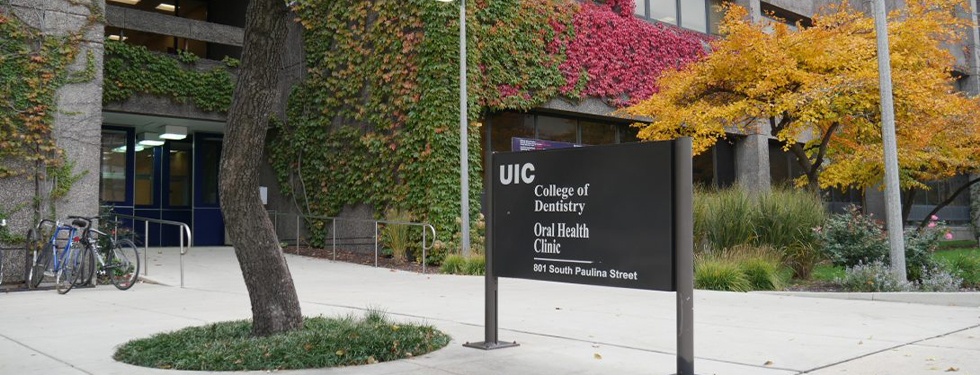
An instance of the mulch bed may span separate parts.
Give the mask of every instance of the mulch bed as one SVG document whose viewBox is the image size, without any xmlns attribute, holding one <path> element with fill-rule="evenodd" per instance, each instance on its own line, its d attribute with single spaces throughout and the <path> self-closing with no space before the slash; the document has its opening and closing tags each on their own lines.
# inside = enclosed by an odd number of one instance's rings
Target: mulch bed
<svg viewBox="0 0 980 375">
<path fill-rule="evenodd" d="M 336 257 L 333 249 L 322 249 L 307 247 L 286 246 L 282 249 L 285 253 L 324 259 L 371 266 L 375 266 L 375 254 L 372 252 L 364 252 L 341 249 L 336 249 Z M 422 273 L 422 265 L 415 262 L 410 262 L 404 259 L 395 259 L 391 257 L 387 257 L 379 254 L 377 258 L 377 266 L 383 268 L 387 268 L 393 271 L 397 270 L 409 272 Z M 430 274 L 434 274 L 441 273 L 438 266 L 426 265 L 425 273 Z"/>
</svg>

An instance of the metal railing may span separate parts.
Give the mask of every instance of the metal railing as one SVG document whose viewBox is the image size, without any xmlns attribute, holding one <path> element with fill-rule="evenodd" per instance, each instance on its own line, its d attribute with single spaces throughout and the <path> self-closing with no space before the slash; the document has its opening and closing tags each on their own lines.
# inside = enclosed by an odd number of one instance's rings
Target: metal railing
<svg viewBox="0 0 980 375">
<path fill-rule="evenodd" d="M 296 241 L 295 245 L 298 251 L 300 243 L 301 219 L 313 220 L 330 221 L 331 223 L 329 230 L 325 232 L 324 238 L 330 237 L 331 241 L 331 247 L 333 254 L 333 260 L 336 261 L 337 253 L 337 232 L 336 225 L 338 221 L 344 222 L 365 223 L 373 223 L 374 227 L 374 266 L 378 267 L 379 250 L 380 242 L 380 231 L 381 225 L 396 225 L 419 226 L 422 230 L 422 255 L 421 259 L 422 269 L 422 273 L 426 273 L 427 261 L 427 251 L 433 248 L 437 234 L 435 228 L 430 223 L 425 223 L 379 220 L 346 218 L 325 216 L 301 215 L 290 213 L 280 213 L 273 210 L 268 211 L 278 234 L 278 225 L 280 216 L 295 216 L 296 234 Z M 431 245 L 428 240 L 428 233 L 431 232 Z"/>
<path fill-rule="evenodd" d="M 176 226 L 180 228 L 180 282 L 180 287 L 184 288 L 184 257 L 192 243 L 192 235 L 191 230 L 188 224 L 177 221 L 166 220 L 112 213 L 113 221 L 118 222 L 120 217 L 133 220 L 135 228 L 135 222 L 140 221 L 144 223 L 143 250 L 143 275 L 148 275 L 148 263 L 147 259 L 148 245 L 150 241 L 149 232 L 149 224 L 151 223 Z M 118 230 L 112 235 L 117 239 Z M 185 234 L 187 242 L 185 242 Z"/>
</svg>

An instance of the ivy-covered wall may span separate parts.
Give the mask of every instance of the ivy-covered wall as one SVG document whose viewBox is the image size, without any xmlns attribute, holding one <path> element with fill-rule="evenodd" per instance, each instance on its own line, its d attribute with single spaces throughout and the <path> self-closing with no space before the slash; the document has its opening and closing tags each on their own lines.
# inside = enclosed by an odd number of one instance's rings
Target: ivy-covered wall
<svg viewBox="0 0 980 375">
<path fill-rule="evenodd" d="M 201 70 L 196 68 L 199 57 L 189 52 L 180 51 L 176 56 L 152 52 L 142 46 L 129 44 L 117 41 L 106 41 L 104 70 L 105 76 L 103 103 L 123 102 L 137 94 L 147 94 L 170 99 L 177 104 L 190 104 L 205 112 L 226 112 L 230 106 L 233 89 L 233 71 L 240 64 L 237 59 L 225 58 L 223 67 Z"/>
<path fill-rule="evenodd" d="M 101 124 L 101 67 L 104 14 L 104 0 L 0 0 L 0 218 L 7 219 L 8 227 L 0 236 L 0 246 L 18 245 L 25 232 L 41 218 L 52 218 L 71 214 L 93 215 L 98 212 L 98 172 L 100 158 L 99 131 Z M 17 277 L 22 269 L 23 253 L 15 252 L 6 258 L 6 277 Z"/>
<path fill-rule="evenodd" d="M 459 41 L 458 5 L 424 0 L 379 2 L 299 0 L 293 6 L 306 30 L 308 79 L 290 98 L 287 122 L 276 124 L 267 151 L 286 193 L 303 197 L 312 214 L 335 215 L 346 205 L 367 203 L 380 213 L 391 207 L 409 211 L 419 220 L 433 222 L 445 242 L 459 229 L 458 45 Z M 470 107 L 470 181 L 481 181 L 479 119 L 489 111 L 531 109 L 553 98 L 598 97 L 617 107 L 639 100 L 656 90 L 655 78 L 661 70 L 700 58 L 707 50 L 707 36 L 633 18 L 633 0 L 590 3 L 571 0 L 471 0 L 467 2 L 468 76 Z M 470 191 L 471 217 L 480 211 L 478 182 Z"/>
</svg>

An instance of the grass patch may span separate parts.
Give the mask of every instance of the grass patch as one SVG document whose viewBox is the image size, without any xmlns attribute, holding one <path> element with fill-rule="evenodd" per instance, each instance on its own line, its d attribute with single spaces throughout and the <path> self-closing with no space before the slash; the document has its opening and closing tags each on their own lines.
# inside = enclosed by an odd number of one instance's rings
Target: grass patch
<svg viewBox="0 0 980 375">
<path fill-rule="evenodd" d="M 251 337 L 251 322 L 246 320 L 217 323 L 198 327 L 191 327 L 128 342 L 120 347 L 114 355 L 115 360 L 139 366 L 166 369 L 213 371 L 273 370 L 320 368 L 361 365 L 413 357 L 434 351 L 447 345 L 451 338 L 431 326 L 393 323 L 382 312 L 370 311 L 361 319 L 350 316 L 339 318 L 316 317 L 304 318 L 304 329 L 268 337 Z"/>
<path fill-rule="evenodd" d="M 947 241 L 940 241 L 938 245 L 938 250 L 955 249 L 965 249 L 974 248 L 977 246 L 977 242 L 972 240 L 951 240 Z"/>
<path fill-rule="evenodd" d="M 933 254 L 934 258 L 941 263 L 945 264 L 947 269 L 955 276 L 963 280 L 963 286 L 968 287 L 980 287 L 980 248 L 974 248 L 972 249 L 962 249 L 938 251 Z"/>
<path fill-rule="evenodd" d="M 846 276 L 846 269 L 842 266 L 838 266 L 828 263 L 823 263 L 815 266 L 812 272 L 812 279 L 819 281 L 834 281 L 842 279 Z"/>
</svg>

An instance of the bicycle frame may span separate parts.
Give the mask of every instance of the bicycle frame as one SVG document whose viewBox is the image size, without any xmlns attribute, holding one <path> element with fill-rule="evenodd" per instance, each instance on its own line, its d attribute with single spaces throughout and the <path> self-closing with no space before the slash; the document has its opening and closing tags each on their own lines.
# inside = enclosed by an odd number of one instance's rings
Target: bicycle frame
<svg viewBox="0 0 980 375">
<path fill-rule="evenodd" d="M 54 229 L 49 240 L 45 243 L 52 246 L 52 270 L 55 274 L 69 261 L 72 252 L 72 248 L 77 232 L 77 228 L 71 225 L 63 224 L 58 221 L 54 221 L 42 218 L 37 227 L 39 233 L 42 226 L 46 223 L 50 223 Z M 63 250 L 58 248 L 59 234 L 67 232 L 67 237 L 64 238 L 65 242 Z M 35 263 L 39 254 L 34 254 Z"/>
</svg>

